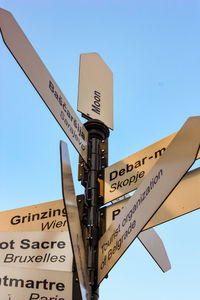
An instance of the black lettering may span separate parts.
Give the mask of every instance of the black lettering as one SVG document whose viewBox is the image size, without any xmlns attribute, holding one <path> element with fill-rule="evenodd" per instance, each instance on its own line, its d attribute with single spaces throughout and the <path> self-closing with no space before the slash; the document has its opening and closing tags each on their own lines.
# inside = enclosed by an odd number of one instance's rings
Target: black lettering
<svg viewBox="0 0 200 300">
<path fill-rule="evenodd" d="M 164 146 L 163 148 L 155 152 L 155 158 L 163 156 L 162 155 L 164 151 L 165 153 L 166 148 Z"/>
<path fill-rule="evenodd" d="M 110 192 L 114 192 L 116 189 L 116 183 L 113 183 L 111 186 L 111 188 Z"/>
<path fill-rule="evenodd" d="M 21 243 L 20 248 L 22 249 L 26 249 L 30 248 L 30 240 L 28 239 L 24 239 L 20 241 L 22 242 Z"/>
<path fill-rule="evenodd" d="M 118 174 L 118 172 L 116 171 L 114 171 L 110 173 L 110 181 L 111 181 L 117 178 Z"/>
<path fill-rule="evenodd" d="M 49 89 L 52 90 L 50 91 L 54 93 L 54 87 L 53 83 L 49 80 Z"/>
<path fill-rule="evenodd" d="M 133 165 L 132 164 L 128 164 L 127 163 L 126 168 L 127 173 L 133 170 Z"/>
<path fill-rule="evenodd" d="M 101 105 L 100 106 L 101 97 L 100 99 L 101 93 L 97 92 L 99 91 L 94 91 L 94 101 L 92 105 L 92 111 L 93 111 L 98 114 L 100 115 L 100 107 Z"/>
<path fill-rule="evenodd" d="M 119 176 L 123 176 L 125 173 L 125 169 L 121 169 L 119 172 Z"/>
<path fill-rule="evenodd" d="M 21 220 L 20 216 L 15 216 L 10 220 L 12 221 L 10 221 L 12 225 L 16 225 L 20 223 L 21 221 Z"/>
<path fill-rule="evenodd" d="M 92 111 L 93 111 L 98 114 L 100 115 L 100 108 L 95 106 L 96 105 L 92 104 Z"/>
<path fill-rule="evenodd" d="M 141 161 L 140 160 L 136 162 L 135 163 L 135 168 L 137 168 L 141 166 Z"/>
<path fill-rule="evenodd" d="M 144 164 L 146 159 L 148 158 L 146 157 L 145 156 L 142 160 L 142 164 Z"/>
<path fill-rule="evenodd" d="M 101 95 L 101 93 L 95 90 L 94 93 L 95 95 L 100 97 Z"/>
<path fill-rule="evenodd" d="M 48 212 L 41 212 L 41 216 L 40 219 L 44 219 L 48 218 L 47 213 Z"/>
<path fill-rule="evenodd" d="M 115 217 L 119 214 L 121 210 L 119 209 L 117 209 L 113 211 L 112 214 L 112 220 L 115 220 Z"/>
</svg>

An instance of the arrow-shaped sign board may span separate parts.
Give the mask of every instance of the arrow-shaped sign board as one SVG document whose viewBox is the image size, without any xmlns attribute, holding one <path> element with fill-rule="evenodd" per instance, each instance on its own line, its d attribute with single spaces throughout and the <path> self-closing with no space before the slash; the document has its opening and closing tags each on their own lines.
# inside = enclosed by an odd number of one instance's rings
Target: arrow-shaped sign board
<svg viewBox="0 0 200 300">
<path fill-rule="evenodd" d="M 168 147 L 164 155 L 160 158 L 152 169 L 144 179 L 138 189 L 130 199 L 120 214 L 104 234 L 99 241 L 98 282 L 99 284 L 106 275 L 148 222 L 173 190 L 194 162 L 197 156 L 199 150 L 200 140 L 200 117 L 192 117 L 187 120 Z"/>
<path fill-rule="evenodd" d="M 80 55 L 79 81 L 78 104 L 78 111 L 82 112 L 85 116 L 90 118 L 97 119 L 103 122 L 107 126 L 113 130 L 113 73 L 105 63 L 101 57 L 96 53 L 86 53 Z"/>
<path fill-rule="evenodd" d="M 1 300 L 6 300 L 52 300 L 72 300 L 73 298 L 72 294 L 73 274 L 72 272 L 66 272 L 45 270 L 41 270 L 21 268 L 14 268 L 2 266 L 0 268 L 1 287 L 0 285 Z"/>
<path fill-rule="evenodd" d="M 69 229 L 72 246 L 76 264 L 80 287 L 82 298 L 82 300 L 90 300 L 90 291 L 88 275 L 87 267 L 86 262 L 86 256 L 83 241 L 78 208 L 75 194 L 73 181 L 67 144 L 61 141 L 60 147 L 61 157 L 62 182 L 63 197 L 67 215 L 67 221 Z"/>
<path fill-rule="evenodd" d="M 143 245 L 152 257 L 154 260 L 162 270 L 164 272 L 166 272 L 171 269 L 171 265 L 169 260 L 163 243 L 161 239 L 154 229 L 152 227 L 151 229 L 141 232 L 138 236 L 138 238 Z"/>
<path fill-rule="evenodd" d="M 63 203 L 63 200 L 52 201 L 38 204 L 0 212 L 0 232 L 25 232 L 46 231 L 66 231 L 68 234 L 68 229 L 66 217 L 66 210 Z M 71 247 L 71 243 L 67 246 Z"/>
<path fill-rule="evenodd" d="M 20 241 L 19 236 L 27 232 L 29 239 L 31 235 L 37 233 L 37 239 L 42 233 L 42 236 L 47 237 L 50 236 L 53 231 L 55 235 L 51 236 L 57 238 L 57 237 L 62 237 L 65 233 L 65 244 L 67 251 L 67 256 L 65 252 L 66 261 L 72 264 L 73 258 L 71 247 L 71 242 L 69 239 L 69 234 L 66 217 L 66 209 L 65 211 L 63 200 L 57 200 L 49 202 L 11 210 L 0 212 L 0 234 L 1 240 L 4 240 L 4 235 L 6 235 L 6 238 L 12 240 L 12 236 L 10 239 L 10 233 L 13 233 L 15 238 Z M 158 264 L 162 270 L 166 270 L 166 267 L 170 265 L 167 256 L 162 261 L 154 253 L 158 253 L 156 249 L 149 248 L 149 242 L 147 237 L 144 242 L 143 239 L 143 244 L 147 250 Z M 156 239 L 156 236 L 149 233 L 149 239 L 153 239 L 151 238 L 154 237 L 154 244 L 158 245 L 159 244 L 155 241 L 159 239 L 158 234 Z M 13 263 L 13 259 L 10 259 L 10 263 Z M 66 269 L 64 263 L 62 267 Z M 160 252 L 164 252 L 160 248 Z M 48 260 L 51 257 L 47 256 Z M 120 207 L 122 209 L 122 203 Z M 44 233 L 47 232 L 47 236 Z M 61 251 L 62 249 L 62 243 L 61 245 Z M 45 266 L 46 270 L 48 268 Z M 149 230 L 146 232 L 150 232 Z M 13 256 L 9 256 L 12 258 Z"/>
<path fill-rule="evenodd" d="M 145 231 L 144 233 L 142 230 L 138 236 L 138 238 L 143 245 L 158 265 L 161 269 L 163 272 L 167 272 L 171 267 L 170 261 L 169 260 L 163 243 L 159 236 L 153 228 L 149 228 L 151 229 Z M 120 213 L 130 198 L 130 197 L 127 198 L 111 205 L 105 207 L 101 209 L 106 220 L 106 230 L 108 229 L 111 224 L 116 218 Z M 161 210 L 162 206 L 161 207 L 158 211 Z"/>
<path fill-rule="evenodd" d="M 63 130 L 84 160 L 87 161 L 87 146 L 88 134 L 86 129 L 79 119 L 75 112 L 56 83 L 27 38 L 18 24 L 10 12 L 0 8 L 0 29 L 4 42 L 30 81 L 45 103 Z"/>
<path fill-rule="evenodd" d="M 21 267 L 30 269 L 39 269 L 68 272 L 72 272 L 73 257 L 72 252 L 69 234 L 69 232 L 53 231 L 44 232 L 40 231 L 36 231 L 34 232 L 0 232 L 0 266 L 8 267 L 12 268 Z"/>
<path fill-rule="evenodd" d="M 165 138 L 147 147 L 108 167 L 105 170 L 104 203 L 107 203 L 124 195 L 136 189 L 140 185 L 144 178 L 155 164 L 158 160 L 165 152 L 168 146 L 173 139 L 177 133 L 173 133 Z M 197 159 L 200 159 L 200 154 L 198 153 Z"/>
<path fill-rule="evenodd" d="M 181 216 L 191 212 L 200 208 L 200 196 L 199 198 L 200 188 L 199 184 L 200 182 L 200 167 L 194 170 L 187 173 L 162 205 L 150 220 L 145 227 L 144 230 L 148 229 Z M 128 198 L 108 206 L 102 209 L 105 209 L 106 225 L 106 230 L 120 213 L 127 203 L 130 198 Z"/>
</svg>

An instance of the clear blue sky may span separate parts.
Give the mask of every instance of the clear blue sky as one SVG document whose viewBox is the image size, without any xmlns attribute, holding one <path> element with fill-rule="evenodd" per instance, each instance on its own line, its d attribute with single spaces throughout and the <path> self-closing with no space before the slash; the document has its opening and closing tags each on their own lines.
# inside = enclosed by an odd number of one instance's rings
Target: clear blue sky
<svg viewBox="0 0 200 300">
<path fill-rule="evenodd" d="M 189 116 L 200 115 L 200 1 L 170 0 L 165 1 L 151 0 L 86 1 L 18 0 L 0 0 L 0 7 L 11 11 L 75 111 L 77 106 L 79 59 L 80 53 L 98 52 L 114 73 L 114 131 L 110 133 L 109 148 L 109 165 L 157 141 L 178 130 Z M 62 198 L 59 149 L 59 142 L 62 138 L 69 146 L 76 192 L 78 195 L 84 191 L 77 180 L 78 155 L 61 129 L 0 38 L 0 78 L 1 86 L 0 109 L 1 114 L 0 119 L 0 163 L 1 167 L 0 178 L 1 192 L 0 211 L 56 200 Z M 110 273 L 108 279 L 102 282 L 100 292 L 100 300 L 116 299 L 161 300 L 178 300 L 199 299 L 200 259 L 199 261 L 200 242 L 199 233 L 200 219 L 199 210 L 190 214 L 159 226 L 156 229 L 164 243 L 173 268 L 164 275 L 137 240 L 130 247 Z"/>
</svg>

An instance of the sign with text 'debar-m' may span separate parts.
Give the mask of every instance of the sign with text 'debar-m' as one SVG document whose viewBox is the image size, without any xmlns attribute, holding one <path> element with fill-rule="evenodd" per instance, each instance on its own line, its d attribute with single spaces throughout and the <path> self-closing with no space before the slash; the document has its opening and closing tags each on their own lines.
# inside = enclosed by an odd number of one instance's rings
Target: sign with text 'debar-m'
<svg viewBox="0 0 200 300">
<path fill-rule="evenodd" d="M 0 298 L 3 300 L 67 300 L 73 300 L 72 296 L 73 272 L 67 272 L 44 270 L 40 270 L 20 268 L 15 268 L 0 266 Z"/>
<path fill-rule="evenodd" d="M 199 198 L 200 190 L 200 167 L 194 170 L 187 173 L 173 191 L 167 198 L 166 200 L 146 225 L 143 230 L 145 230 L 176 218 L 191 212 L 200 208 L 200 196 Z M 128 198 L 103 208 L 105 210 L 106 224 L 106 230 L 120 213 L 127 203 L 130 198 L 129 196 Z"/>
<path fill-rule="evenodd" d="M 177 133 L 173 133 L 165 138 L 145 148 L 110 166 L 105 169 L 104 194 L 104 203 L 107 203 L 124 195 L 138 188 L 138 187 L 151 169 L 158 160 L 165 152 L 168 146 L 173 139 Z M 200 158 L 199 152 L 196 159 Z"/>
<path fill-rule="evenodd" d="M 89 279 L 86 261 L 86 255 L 83 240 L 78 208 L 75 194 L 70 162 L 69 158 L 69 154 L 67 144 L 61 141 L 60 146 L 61 163 L 62 179 L 62 183 L 63 197 L 64 203 L 66 210 L 66 214 L 67 220 L 73 252 L 77 269 L 78 276 L 80 289 L 81 290 L 82 300 L 90 300 L 90 296 L 91 292 L 89 284 Z"/>
<path fill-rule="evenodd" d="M 82 112 L 85 116 L 93 119 L 97 119 L 103 122 L 109 128 L 113 129 L 113 73 L 105 63 L 101 57 L 96 53 L 86 53 L 80 55 L 79 80 L 78 105 L 78 111 Z"/>
<path fill-rule="evenodd" d="M 163 156 L 159 159 L 155 165 L 144 179 L 138 189 L 130 199 L 120 214 L 100 239 L 99 243 L 98 258 L 99 256 L 98 267 L 98 283 L 100 283 L 107 274 L 145 226 L 180 181 L 196 159 L 200 144 L 200 117 L 193 117 L 188 119 L 181 129 L 176 135 Z"/>
<path fill-rule="evenodd" d="M 87 161 L 87 146 L 88 134 L 86 129 L 82 123 L 60 89 L 47 69 L 16 21 L 10 12 L 0 8 L 0 30 L 5 44 L 20 66 L 32 84 L 47 106 L 65 133 L 84 160 Z"/>
</svg>

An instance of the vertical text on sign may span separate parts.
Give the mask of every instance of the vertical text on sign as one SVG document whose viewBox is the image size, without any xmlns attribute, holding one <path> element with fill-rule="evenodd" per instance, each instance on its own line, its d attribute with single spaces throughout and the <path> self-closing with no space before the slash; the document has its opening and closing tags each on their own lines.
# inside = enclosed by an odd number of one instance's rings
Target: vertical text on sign
<svg viewBox="0 0 200 300">
<path fill-rule="evenodd" d="M 92 107 L 92 111 L 93 111 L 98 114 L 100 115 L 101 111 L 101 93 L 95 90 L 94 93 L 94 97 Z"/>
</svg>

